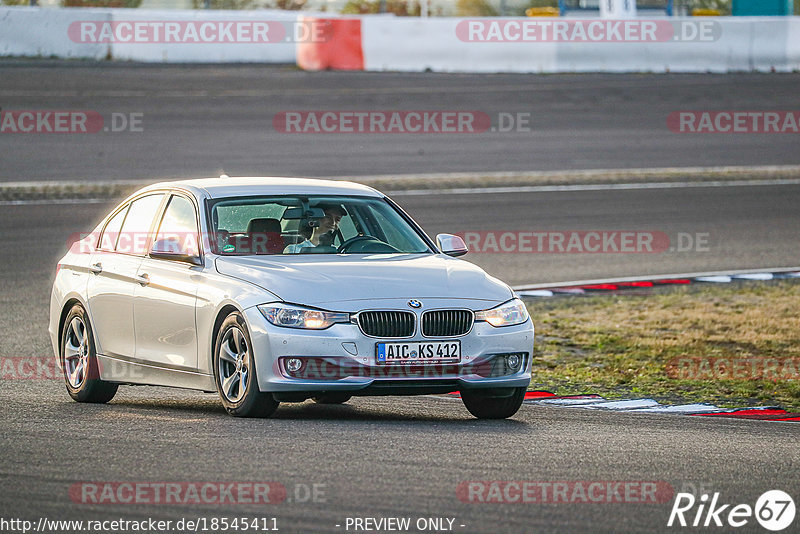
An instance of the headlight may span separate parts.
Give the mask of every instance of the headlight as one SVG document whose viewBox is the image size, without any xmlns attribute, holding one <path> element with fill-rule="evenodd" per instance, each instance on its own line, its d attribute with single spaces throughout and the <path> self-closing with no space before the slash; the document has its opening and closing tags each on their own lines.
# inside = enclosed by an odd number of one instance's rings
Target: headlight
<svg viewBox="0 0 800 534">
<path fill-rule="evenodd" d="M 523 302 L 519 299 L 515 298 L 497 307 L 487 310 L 479 311 L 475 313 L 475 321 L 485 321 L 495 327 L 510 326 L 524 323 L 529 317 L 527 310 Z"/>
<path fill-rule="evenodd" d="M 350 319 L 349 313 L 333 312 L 311 309 L 279 303 L 259 305 L 258 309 L 271 324 L 282 327 L 309 329 L 325 329 L 336 323 L 348 323 Z"/>
</svg>

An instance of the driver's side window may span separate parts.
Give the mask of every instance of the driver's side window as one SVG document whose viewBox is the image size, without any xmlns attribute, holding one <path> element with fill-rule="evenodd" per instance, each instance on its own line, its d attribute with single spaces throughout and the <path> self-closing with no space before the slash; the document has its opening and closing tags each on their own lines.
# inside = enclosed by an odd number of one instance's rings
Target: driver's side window
<svg viewBox="0 0 800 534">
<path fill-rule="evenodd" d="M 170 199 L 157 232 L 156 238 L 152 247 L 152 251 L 180 254 L 191 256 L 199 256 L 199 234 L 194 206 L 188 198 L 178 195 L 173 195 Z"/>
</svg>

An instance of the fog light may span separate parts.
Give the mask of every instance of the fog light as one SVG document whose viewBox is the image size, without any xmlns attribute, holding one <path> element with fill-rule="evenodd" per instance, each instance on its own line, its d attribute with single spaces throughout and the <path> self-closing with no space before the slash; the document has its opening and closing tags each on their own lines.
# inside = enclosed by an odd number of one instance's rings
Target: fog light
<svg viewBox="0 0 800 534">
<path fill-rule="evenodd" d="M 302 368 L 303 364 L 302 360 L 298 358 L 289 358 L 286 363 L 286 367 L 288 371 L 293 373 L 298 371 Z"/>
<path fill-rule="evenodd" d="M 521 363 L 521 357 L 517 354 L 512 354 L 507 356 L 506 357 L 506 362 L 509 369 L 516 371 L 519 367 Z"/>
</svg>

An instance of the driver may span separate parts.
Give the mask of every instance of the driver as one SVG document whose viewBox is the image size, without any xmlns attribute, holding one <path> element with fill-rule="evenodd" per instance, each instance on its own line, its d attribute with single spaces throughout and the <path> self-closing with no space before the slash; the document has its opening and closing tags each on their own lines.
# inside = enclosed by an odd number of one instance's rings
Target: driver
<svg viewBox="0 0 800 534">
<path fill-rule="evenodd" d="M 310 247 L 315 247 L 320 245 L 320 239 L 333 234 L 337 229 L 342 218 L 346 213 L 344 209 L 338 205 L 321 205 L 316 207 L 322 208 L 325 213 L 325 217 L 320 219 L 317 226 L 313 228 L 310 236 L 307 236 L 305 240 L 299 243 L 289 245 L 285 248 L 284 253 L 291 254 L 300 252 L 303 248 Z"/>
</svg>

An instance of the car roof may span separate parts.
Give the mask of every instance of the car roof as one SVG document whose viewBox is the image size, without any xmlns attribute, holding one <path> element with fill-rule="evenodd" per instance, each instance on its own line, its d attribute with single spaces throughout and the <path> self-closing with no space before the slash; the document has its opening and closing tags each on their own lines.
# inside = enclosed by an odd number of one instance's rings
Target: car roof
<svg viewBox="0 0 800 534">
<path fill-rule="evenodd" d="M 243 196 L 298 194 L 309 195 L 356 195 L 380 197 L 384 195 L 370 187 L 353 182 L 336 180 L 283 177 L 222 177 L 218 178 L 196 179 L 158 183 L 150 186 L 141 191 L 153 189 L 178 188 L 190 191 L 198 197 L 217 198 Z"/>
</svg>

